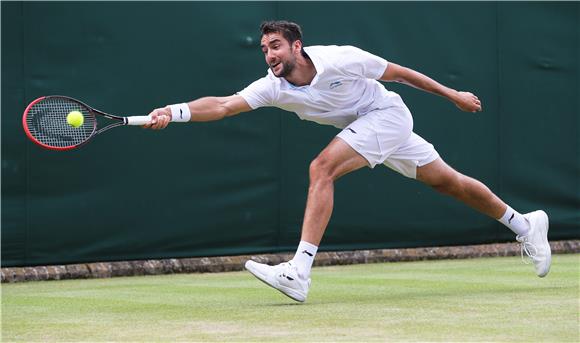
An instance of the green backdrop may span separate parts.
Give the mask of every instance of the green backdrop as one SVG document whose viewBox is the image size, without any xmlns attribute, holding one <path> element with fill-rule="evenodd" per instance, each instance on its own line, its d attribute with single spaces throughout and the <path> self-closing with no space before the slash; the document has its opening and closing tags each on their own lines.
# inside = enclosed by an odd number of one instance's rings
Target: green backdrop
<svg viewBox="0 0 580 343">
<path fill-rule="evenodd" d="M 579 97 L 580 3 L 411 2 L 214 2 L 2 2 L 2 105 L 2 266 L 13 266 L 115 260 L 242 254 L 293 250 L 298 241 L 308 184 L 308 164 L 338 131 L 299 120 L 295 115 L 270 107 L 212 123 L 175 124 L 161 132 L 130 128 L 113 130 L 74 152 L 44 151 L 27 140 L 20 125 L 25 104 L 42 95 L 57 94 L 70 95 L 104 111 L 124 115 L 144 115 L 157 107 L 210 95 L 231 95 L 267 73 L 259 44 L 258 24 L 267 19 L 290 19 L 303 26 L 305 45 L 332 44 L 354 45 L 424 73 L 449 86 L 478 94 L 485 108 L 481 114 L 462 113 L 444 99 L 400 85 L 386 84 L 388 88 L 401 94 L 414 114 L 415 131 L 433 143 L 446 161 L 459 170 L 482 181 L 520 212 L 544 208 L 551 218 L 550 239 L 580 238 Z M 424 186 L 380 166 L 347 175 L 336 183 L 334 214 L 322 244 L 322 250 L 358 249 L 464 244 L 511 241 L 515 236 L 500 224 Z"/>
</svg>

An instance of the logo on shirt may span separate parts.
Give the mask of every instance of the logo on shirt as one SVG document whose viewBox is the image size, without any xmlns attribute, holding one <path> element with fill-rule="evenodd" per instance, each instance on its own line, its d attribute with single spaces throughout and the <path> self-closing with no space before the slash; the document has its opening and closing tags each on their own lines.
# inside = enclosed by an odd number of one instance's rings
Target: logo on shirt
<svg viewBox="0 0 580 343">
<path fill-rule="evenodd" d="M 330 82 L 329 88 L 332 89 L 333 89 L 342 85 L 343 85 L 341 81 L 335 81 L 331 83 Z"/>
</svg>

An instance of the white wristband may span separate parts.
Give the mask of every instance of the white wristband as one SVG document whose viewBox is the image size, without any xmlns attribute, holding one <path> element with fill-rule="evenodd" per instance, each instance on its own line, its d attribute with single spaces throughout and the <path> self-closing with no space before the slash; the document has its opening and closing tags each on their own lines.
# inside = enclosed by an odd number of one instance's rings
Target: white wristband
<svg viewBox="0 0 580 343">
<path fill-rule="evenodd" d="M 172 118 L 171 122 L 189 122 L 191 118 L 191 113 L 189 107 L 187 103 L 183 103 L 179 104 L 169 105 L 169 106 L 171 110 Z"/>
</svg>

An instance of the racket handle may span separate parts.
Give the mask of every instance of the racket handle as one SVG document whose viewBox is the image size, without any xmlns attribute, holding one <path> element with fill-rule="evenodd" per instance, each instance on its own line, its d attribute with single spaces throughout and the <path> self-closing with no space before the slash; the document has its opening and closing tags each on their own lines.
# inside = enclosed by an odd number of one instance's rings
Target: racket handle
<svg viewBox="0 0 580 343">
<path fill-rule="evenodd" d="M 125 124 L 128 125 L 134 125 L 139 126 L 147 124 L 151 121 L 151 117 L 149 116 L 128 116 L 130 117 L 125 117 Z"/>
</svg>

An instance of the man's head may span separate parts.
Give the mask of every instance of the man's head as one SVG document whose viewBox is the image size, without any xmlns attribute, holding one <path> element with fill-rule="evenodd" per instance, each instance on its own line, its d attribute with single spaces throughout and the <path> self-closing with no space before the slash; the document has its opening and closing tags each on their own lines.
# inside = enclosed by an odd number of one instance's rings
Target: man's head
<svg viewBox="0 0 580 343">
<path fill-rule="evenodd" d="M 302 50 L 302 30 L 298 24 L 286 21 L 269 21 L 261 23 L 260 30 L 262 34 L 261 43 L 261 48 L 265 55 L 266 62 L 276 77 L 284 77 L 290 74 L 295 67 L 296 61 L 300 56 L 307 57 L 306 53 Z"/>
</svg>

